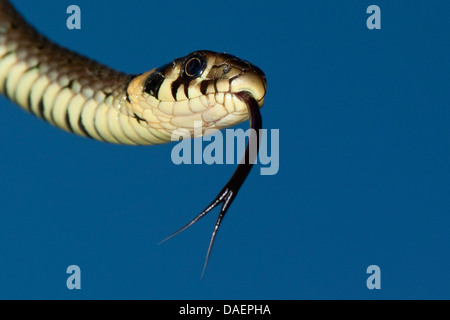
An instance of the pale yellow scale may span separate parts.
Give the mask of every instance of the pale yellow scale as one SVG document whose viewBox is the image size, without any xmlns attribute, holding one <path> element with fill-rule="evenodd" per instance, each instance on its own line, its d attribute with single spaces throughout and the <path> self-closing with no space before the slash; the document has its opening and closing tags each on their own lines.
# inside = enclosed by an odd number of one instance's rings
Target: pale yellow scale
<svg viewBox="0 0 450 320">
<path fill-rule="evenodd" d="M 174 102 L 173 113 L 171 113 L 175 116 L 187 116 L 192 114 L 192 112 L 189 107 L 189 100 L 182 100 L 175 103 Z"/>
<path fill-rule="evenodd" d="M 51 119 L 52 117 L 56 126 L 68 131 L 71 129 L 67 127 L 66 117 L 68 110 L 69 102 L 74 96 L 72 91 L 68 88 L 64 88 L 63 90 L 59 91 L 54 101 L 54 105 L 51 109 Z"/>
<path fill-rule="evenodd" d="M 90 135 L 92 137 L 97 140 L 104 141 L 104 139 L 98 135 L 94 122 L 95 120 L 95 113 L 97 112 L 98 104 L 95 100 L 90 99 L 88 100 L 87 100 L 83 107 L 80 115 L 83 125 L 86 130 Z"/>
<path fill-rule="evenodd" d="M 166 138 L 161 136 L 154 133 L 150 130 L 146 128 L 143 127 L 136 118 L 130 118 L 129 116 L 129 121 L 131 126 L 136 132 L 138 134 L 145 139 L 145 140 L 151 142 L 148 144 L 155 144 L 162 143 L 166 141 Z"/>
<path fill-rule="evenodd" d="M 30 109 L 33 114 L 38 115 L 39 115 L 39 110 L 38 110 L 41 99 L 45 90 L 50 83 L 50 80 L 45 76 L 43 76 L 36 80 L 36 81 L 32 86 L 30 94 L 30 98 L 31 104 Z"/>
<path fill-rule="evenodd" d="M 0 89 L 3 93 L 4 83 L 8 75 L 9 71 L 14 65 L 17 61 L 15 54 L 10 54 L 5 57 L 3 57 L 0 61 Z"/>
<path fill-rule="evenodd" d="M 112 134 L 108 125 L 107 116 L 108 113 L 111 108 L 106 105 L 107 104 L 102 103 L 97 106 L 94 118 L 94 125 L 96 129 L 96 130 L 99 134 L 105 141 L 115 143 L 119 143 L 119 140 Z M 115 110 L 117 116 L 117 110 Z"/>
<path fill-rule="evenodd" d="M 14 96 L 14 92 L 17 86 L 17 82 L 21 79 L 21 77 L 23 74 L 29 67 L 27 63 L 19 61 L 18 63 L 11 67 L 9 71 L 10 75 L 7 79 L 6 86 L 6 90 L 10 95 Z"/>
<path fill-rule="evenodd" d="M 127 133 L 122 127 L 120 122 L 119 117 L 123 116 L 119 111 L 118 109 L 114 108 L 109 108 L 109 109 L 106 114 L 105 120 L 109 129 L 110 133 L 114 132 L 114 135 L 118 140 L 127 144 L 136 144 L 135 140 L 129 137 Z"/>
<path fill-rule="evenodd" d="M 56 125 L 51 117 L 52 110 L 53 110 L 55 106 L 54 103 L 56 99 L 58 93 L 60 92 L 61 88 L 59 84 L 57 83 L 50 83 L 48 87 L 45 90 L 43 96 L 43 102 L 44 106 L 45 106 L 43 115 L 46 120 L 50 123 L 54 125 Z M 59 108 L 66 108 L 66 105 L 62 106 L 56 106 Z"/>
<path fill-rule="evenodd" d="M 121 130 L 137 144 L 149 144 L 150 140 L 149 139 L 145 139 L 144 136 L 141 136 L 138 131 L 135 127 L 140 125 L 138 124 L 136 119 L 122 114 L 120 114 L 118 120 Z"/>
<path fill-rule="evenodd" d="M 81 116 L 81 112 L 86 101 L 86 99 L 80 94 L 76 94 L 70 101 L 67 108 L 68 116 L 70 121 L 70 125 L 74 132 L 74 133 L 85 136 L 85 134 L 81 129 L 78 124 L 80 116 Z"/>
<path fill-rule="evenodd" d="M 39 75 L 39 70 L 35 68 L 34 68 L 30 70 L 18 81 L 16 89 L 12 94 L 13 99 L 15 99 L 19 105 L 26 107 L 28 104 L 28 94 L 30 91 L 35 81 L 38 79 Z"/>
</svg>

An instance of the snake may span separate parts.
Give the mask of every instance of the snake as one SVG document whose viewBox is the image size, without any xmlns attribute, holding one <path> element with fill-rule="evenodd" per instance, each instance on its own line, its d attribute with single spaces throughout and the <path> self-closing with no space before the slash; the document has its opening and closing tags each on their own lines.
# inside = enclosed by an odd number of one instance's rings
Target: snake
<svg viewBox="0 0 450 320">
<path fill-rule="evenodd" d="M 267 81 L 264 72 L 253 64 L 228 53 L 199 50 L 141 74 L 129 74 L 118 71 L 76 52 L 58 45 L 42 34 L 24 19 L 8 0 L 0 0 L 0 93 L 26 111 L 58 128 L 80 136 L 108 143 L 131 145 L 155 145 L 172 142 L 174 133 L 180 133 L 191 138 L 196 138 L 214 130 L 221 130 L 249 120 L 251 128 L 256 135 L 250 135 L 243 157 L 232 176 L 214 199 L 190 222 L 162 241 L 163 242 L 183 231 L 203 217 L 216 207 L 221 206 L 210 240 L 203 268 L 204 272 L 218 231 L 224 216 L 250 172 L 256 156 L 249 146 L 255 145 L 258 152 L 262 121 L 260 110 L 264 103 L 267 89 Z M 195 129 L 200 122 L 201 130 Z"/>
</svg>

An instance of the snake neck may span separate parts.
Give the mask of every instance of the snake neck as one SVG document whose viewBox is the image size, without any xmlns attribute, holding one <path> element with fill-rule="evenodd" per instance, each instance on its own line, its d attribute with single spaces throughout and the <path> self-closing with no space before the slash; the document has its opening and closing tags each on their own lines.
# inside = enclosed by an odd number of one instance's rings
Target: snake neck
<svg viewBox="0 0 450 320">
<path fill-rule="evenodd" d="M 133 110 L 126 96 L 126 90 L 134 76 L 120 72 L 60 46 L 52 42 L 27 23 L 8 1 L 0 0 L 0 93 L 29 112 L 57 127 L 76 134 L 101 141 L 124 144 L 156 144 L 170 141 L 170 137 L 148 127 Z"/>
<path fill-rule="evenodd" d="M 69 88 L 75 93 L 80 93 L 88 99 L 100 91 L 113 99 L 104 99 L 109 104 L 122 100 L 125 89 L 132 76 L 115 70 L 86 57 L 55 44 L 42 35 L 24 20 L 8 1 L 0 0 L 0 52 L 2 62 L 7 58 L 16 60 L 16 64 L 20 63 L 30 69 L 37 69 L 42 76 L 46 76 L 51 82 L 57 82 L 60 86 Z M 7 96 L 17 102 L 17 98 L 13 90 L 9 90 L 12 85 L 8 84 L 8 76 L 13 74 L 7 74 L 0 89 Z M 6 70 L 1 69 L 3 77 Z"/>
</svg>

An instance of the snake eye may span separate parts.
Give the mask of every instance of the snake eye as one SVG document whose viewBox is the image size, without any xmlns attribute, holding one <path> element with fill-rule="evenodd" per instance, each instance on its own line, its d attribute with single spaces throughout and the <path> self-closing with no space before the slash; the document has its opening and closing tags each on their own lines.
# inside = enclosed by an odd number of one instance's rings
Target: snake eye
<svg viewBox="0 0 450 320">
<path fill-rule="evenodd" d="M 204 70 L 206 66 L 206 62 L 203 58 L 195 56 L 188 59 L 184 66 L 183 70 L 185 75 L 190 78 L 195 78 L 201 75 L 201 74 Z"/>
</svg>

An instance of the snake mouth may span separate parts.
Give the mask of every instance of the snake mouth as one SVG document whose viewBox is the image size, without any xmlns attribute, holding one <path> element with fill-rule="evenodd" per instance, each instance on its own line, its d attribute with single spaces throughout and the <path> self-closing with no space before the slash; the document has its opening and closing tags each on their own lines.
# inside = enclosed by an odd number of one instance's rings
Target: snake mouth
<svg viewBox="0 0 450 320">
<path fill-rule="evenodd" d="M 261 69 L 249 62 L 227 54 L 222 54 L 227 57 L 223 63 L 218 66 L 223 66 L 222 71 L 223 72 L 222 77 L 228 77 L 229 81 L 229 93 L 236 94 L 242 92 L 246 92 L 255 99 L 259 107 L 262 107 L 267 89 L 267 82 L 265 74 Z M 233 75 L 233 71 L 238 74 Z"/>
<path fill-rule="evenodd" d="M 260 108 L 263 106 L 267 88 L 266 80 L 264 75 L 256 72 L 253 70 L 247 70 L 240 76 L 230 81 L 230 92 L 234 94 L 239 94 L 245 92 L 258 102 L 257 103 Z"/>
</svg>

